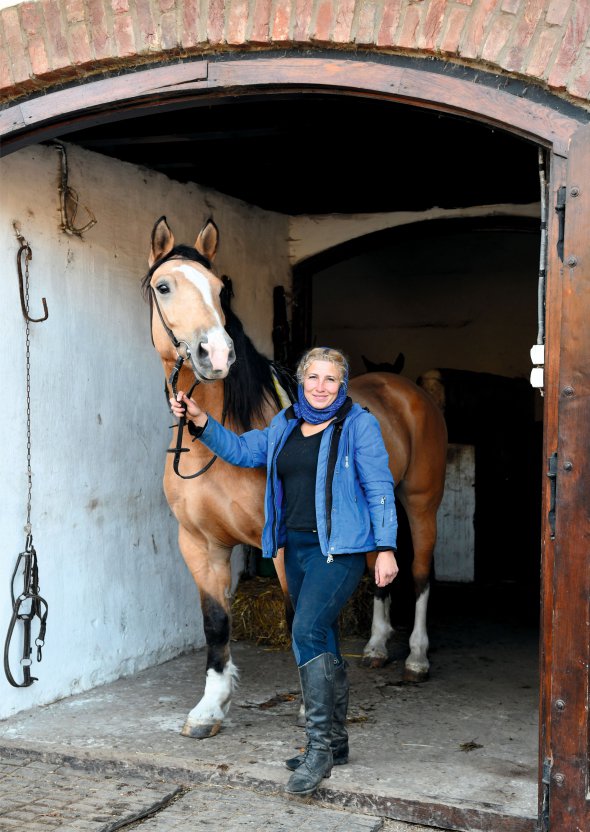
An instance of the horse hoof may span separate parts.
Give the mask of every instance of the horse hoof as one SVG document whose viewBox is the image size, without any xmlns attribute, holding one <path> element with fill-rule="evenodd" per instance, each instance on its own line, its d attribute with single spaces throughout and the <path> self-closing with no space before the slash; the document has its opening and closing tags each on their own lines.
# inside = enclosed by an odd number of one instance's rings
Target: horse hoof
<svg viewBox="0 0 590 832">
<path fill-rule="evenodd" d="M 219 731 L 221 727 L 221 721 L 209 724 L 203 724 L 191 725 L 186 722 L 181 731 L 181 735 L 187 737 L 198 739 L 205 739 L 215 736 Z"/>
<path fill-rule="evenodd" d="M 373 669 L 379 669 L 384 667 L 387 661 L 387 657 L 380 657 L 376 656 L 364 655 L 361 661 L 361 665 L 368 668 Z"/>
<path fill-rule="evenodd" d="M 403 681 L 408 683 L 417 684 L 423 683 L 427 681 L 429 677 L 429 670 L 419 671 L 413 670 L 409 668 L 404 668 Z"/>
</svg>

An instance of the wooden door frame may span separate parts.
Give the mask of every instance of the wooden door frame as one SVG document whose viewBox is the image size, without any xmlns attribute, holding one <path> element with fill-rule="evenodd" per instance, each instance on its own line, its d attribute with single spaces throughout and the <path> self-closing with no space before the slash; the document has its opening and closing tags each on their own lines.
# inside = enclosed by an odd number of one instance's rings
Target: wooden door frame
<svg viewBox="0 0 590 832">
<path fill-rule="evenodd" d="M 370 808 L 397 819 L 445 826 L 460 830 L 492 830 L 496 832 L 531 832 L 535 829 L 577 832 L 589 828 L 588 791 L 588 639 L 588 599 L 590 591 L 585 545 L 590 541 L 590 521 L 584 499 L 582 472 L 590 468 L 585 426 L 590 423 L 590 338 L 583 330 L 590 303 L 578 287 L 590 278 L 590 257 L 585 240 L 590 224 L 590 189 L 580 172 L 590 158 L 590 127 L 584 127 L 589 115 L 538 89 L 530 97 L 529 86 L 504 78 L 499 86 L 498 77 L 479 72 L 461 77 L 433 70 L 435 64 L 405 57 L 364 55 L 334 57 L 335 53 L 272 54 L 266 52 L 214 56 L 111 76 L 88 78 L 86 82 L 18 101 L 0 112 L 0 141 L 3 154 L 92 125 L 183 107 L 193 107 L 240 96 L 329 93 L 377 98 L 450 113 L 489 124 L 533 141 L 548 149 L 551 158 L 547 294 L 544 458 L 557 450 L 559 466 L 555 540 L 551 539 L 548 519 L 551 486 L 547 478 L 543 492 L 542 537 L 542 602 L 539 803 L 539 822 L 438 804 L 382 800 L 382 806 L 372 802 Z M 559 187 L 567 187 L 565 267 L 557 255 L 558 224 L 554 208 Z"/>
</svg>

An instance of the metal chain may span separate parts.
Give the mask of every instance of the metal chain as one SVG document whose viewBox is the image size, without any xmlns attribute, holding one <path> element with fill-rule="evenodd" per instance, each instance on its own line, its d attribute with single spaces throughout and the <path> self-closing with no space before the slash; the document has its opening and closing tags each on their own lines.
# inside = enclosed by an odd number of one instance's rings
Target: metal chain
<svg viewBox="0 0 590 832">
<path fill-rule="evenodd" d="M 28 318 L 25 318 L 26 368 L 26 413 L 27 451 L 27 478 L 28 482 L 27 493 L 27 519 L 25 527 L 25 532 L 28 538 L 32 534 L 31 519 L 32 493 L 31 441 L 31 386 L 30 371 L 31 367 L 30 360 L 30 324 Z M 26 308 L 29 309 L 29 258 L 25 256 L 25 289 Z"/>
</svg>

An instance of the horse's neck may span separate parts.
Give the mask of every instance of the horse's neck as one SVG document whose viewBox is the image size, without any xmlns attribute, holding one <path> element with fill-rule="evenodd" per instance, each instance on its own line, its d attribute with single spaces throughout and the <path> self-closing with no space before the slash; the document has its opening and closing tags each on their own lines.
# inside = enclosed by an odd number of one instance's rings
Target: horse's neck
<svg viewBox="0 0 590 832">
<path fill-rule="evenodd" d="M 221 421 L 223 413 L 224 397 L 224 392 L 223 381 L 201 382 L 195 387 L 191 396 L 199 406 L 203 410 L 215 418 L 216 420 Z M 179 377 L 177 388 L 188 392 L 194 383 L 195 379 L 192 371 L 183 368 Z"/>
</svg>

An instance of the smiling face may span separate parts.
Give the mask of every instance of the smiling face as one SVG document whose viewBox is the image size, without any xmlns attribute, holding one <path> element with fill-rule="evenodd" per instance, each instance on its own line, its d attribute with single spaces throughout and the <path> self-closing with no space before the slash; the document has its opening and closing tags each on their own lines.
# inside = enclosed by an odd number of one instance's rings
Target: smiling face
<svg viewBox="0 0 590 832">
<path fill-rule="evenodd" d="M 307 369 L 303 381 L 303 389 L 305 397 L 312 406 L 318 409 L 324 409 L 328 407 L 336 400 L 342 380 L 340 368 L 332 362 L 321 360 L 312 361 Z"/>
</svg>

